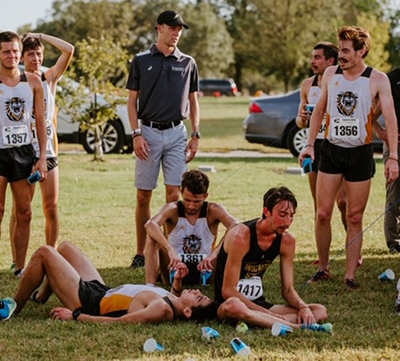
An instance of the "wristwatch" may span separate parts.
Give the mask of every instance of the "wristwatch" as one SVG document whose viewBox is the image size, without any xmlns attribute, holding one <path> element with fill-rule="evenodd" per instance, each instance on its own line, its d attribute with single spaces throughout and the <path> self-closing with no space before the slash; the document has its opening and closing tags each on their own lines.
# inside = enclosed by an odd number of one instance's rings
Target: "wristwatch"
<svg viewBox="0 0 400 361">
<path fill-rule="evenodd" d="M 132 136 L 134 137 L 138 135 L 141 135 L 141 128 L 135 128 L 137 129 L 133 129 L 132 132 Z"/>
<path fill-rule="evenodd" d="M 73 318 L 73 320 L 77 321 L 77 319 L 81 314 L 82 312 L 80 311 L 82 310 L 78 308 L 74 310 L 72 314 Z"/>
<path fill-rule="evenodd" d="M 196 131 L 197 132 L 193 132 L 191 135 L 191 138 L 196 137 L 199 139 L 201 138 L 201 136 L 200 132 Z"/>
</svg>

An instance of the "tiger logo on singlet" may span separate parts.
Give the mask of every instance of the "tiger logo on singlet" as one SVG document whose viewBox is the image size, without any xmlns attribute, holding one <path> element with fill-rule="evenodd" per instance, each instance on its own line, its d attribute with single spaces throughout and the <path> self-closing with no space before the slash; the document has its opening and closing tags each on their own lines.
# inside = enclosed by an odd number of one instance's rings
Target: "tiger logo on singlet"
<svg viewBox="0 0 400 361">
<path fill-rule="evenodd" d="M 18 97 L 14 97 L 9 100 L 5 102 L 5 106 L 6 114 L 9 120 L 15 122 L 19 122 L 24 118 L 25 110 L 25 101 Z"/>
<path fill-rule="evenodd" d="M 201 238 L 193 234 L 192 234 L 185 237 L 184 236 L 182 249 L 185 254 L 196 254 L 200 251 L 201 247 Z"/>
<path fill-rule="evenodd" d="M 358 96 L 356 96 L 353 92 L 349 91 L 345 91 L 338 94 L 337 95 L 337 109 L 339 113 L 345 116 L 352 116 L 357 106 L 358 100 Z"/>
</svg>

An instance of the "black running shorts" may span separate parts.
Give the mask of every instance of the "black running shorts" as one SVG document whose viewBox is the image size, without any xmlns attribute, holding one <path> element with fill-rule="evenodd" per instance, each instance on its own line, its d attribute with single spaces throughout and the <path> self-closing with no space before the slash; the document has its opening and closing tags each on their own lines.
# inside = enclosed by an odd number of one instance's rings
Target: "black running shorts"
<svg viewBox="0 0 400 361">
<path fill-rule="evenodd" d="M 100 302 L 106 293 L 111 287 L 105 285 L 96 280 L 88 281 L 83 281 L 81 278 L 79 288 L 79 297 L 81 304 L 80 308 L 82 313 L 96 316 L 100 315 Z"/>
<path fill-rule="evenodd" d="M 257 299 L 252 301 L 254 303 L 266 309 L 269 309 L 274 306 L 274 304 L 267 302 L 263 296 Z"/>
<path fill-rule="evenodd" d="M 46 159 L 47 167 L 47 171 L 50 171 L 58 166 L 58 158 L 57 156 L 55 157 L 48 158 Z M 39 158 L 35 157 L 35 161 L 34 163 L 36 164 Z"/>
<path fill-rule="evenodd" d="M 323 141 L 322 139 L 316 139 L 314 145 L 314 160 L 312 164 L 312 171 L 314 172 L 318 172 L 320 159 L 321 149 L 321 148 Z"/>
<path fill-rule="evenodd" d="M 334 145 L 327 140 L 324 140 L 321 150 L 321 157 L 319 167 L 319 171 L 330 174 L 343 174 L 345 180 L 351 182 L 359 182 L 369 180 L 374 176 L 375 170 L 375 163 L 373 157 L 373 148 L 372 144 L 351 148 L 345 148 Z"/>
<path fill-rule="evenodd" d="M 26 179 L 30 176 L 34 162 L 34 151 L 32 145 L 28 144 L 20 147 L 16 147 L 10 148 L 0 149 L 0 176 L 8 178 L 8 182 L 13 182 L 21 180 Z"/>
</svg>

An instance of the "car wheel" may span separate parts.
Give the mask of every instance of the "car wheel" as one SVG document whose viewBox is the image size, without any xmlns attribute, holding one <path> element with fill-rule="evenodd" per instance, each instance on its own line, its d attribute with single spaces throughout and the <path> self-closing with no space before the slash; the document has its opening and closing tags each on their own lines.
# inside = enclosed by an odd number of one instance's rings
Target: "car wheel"
<svg viewBox="0 0 400 361">
<path fill-rule="evenodd" d="M 122 126 L 120 122 L 116 120 L 111 120 L 106 123 L 100 126 L 101 134 L 101 138 L 102 146 L 104 153 L 119 153 L 124 145 L 124 131 Z M 83 133 L 82 138 L 82 144 L 86 152 L 90 153 L 90 154 L 94 153 L 95 132 L 93 128 Z"/>
<path fill-rule="evenodd" d="M 290 132 L 288 137 L 287 146 L 290 151 L 293 155 L 293 156 L 298 157 L 299 153 L 307 146 L 307 142 L 308 138 L 309 128 L 303 128 L 301 129 L 294 125 Z"/>
</svg>

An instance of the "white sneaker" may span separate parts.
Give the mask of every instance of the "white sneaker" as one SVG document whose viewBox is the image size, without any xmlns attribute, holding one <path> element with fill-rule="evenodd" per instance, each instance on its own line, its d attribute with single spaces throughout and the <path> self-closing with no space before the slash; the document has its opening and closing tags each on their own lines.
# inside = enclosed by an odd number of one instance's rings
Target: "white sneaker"
<svg viewBox="0 0 400 361">
<path fill-rule="evenodd" d="M 14 276 L 17 278 L 22 278 L 23 275 L 25 271 L 24 267 L 23 269 L 19 270 L 14 272 Z"/>
</svg>

